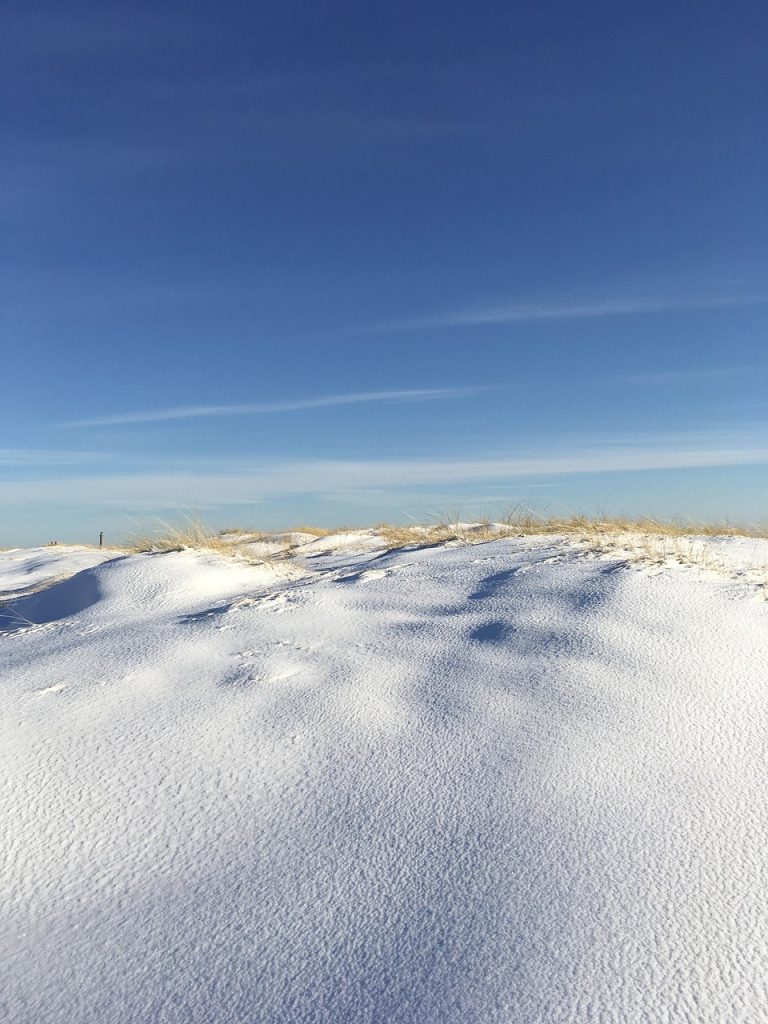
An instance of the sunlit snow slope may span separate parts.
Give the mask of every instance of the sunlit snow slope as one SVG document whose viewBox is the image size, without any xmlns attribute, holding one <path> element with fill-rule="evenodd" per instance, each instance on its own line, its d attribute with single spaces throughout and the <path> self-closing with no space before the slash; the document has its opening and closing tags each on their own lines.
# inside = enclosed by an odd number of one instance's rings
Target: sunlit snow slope
<svg viewBox="0 0 768 1024">
<path fill-rule="evenodd" d="M 393 553 L 337 554 L 311 558 L 301 579 L 194 552 L 120 557 L 0 609 L 2 876 L 0 903 L 0 1017 L 14 1024 L 350 1022 L 755 1024 L 768 1020 L 768 607 L 747 585 L 689 569 L 650 574 L 610 559 L 587 558 L 556 538 Z"/>
</svg>

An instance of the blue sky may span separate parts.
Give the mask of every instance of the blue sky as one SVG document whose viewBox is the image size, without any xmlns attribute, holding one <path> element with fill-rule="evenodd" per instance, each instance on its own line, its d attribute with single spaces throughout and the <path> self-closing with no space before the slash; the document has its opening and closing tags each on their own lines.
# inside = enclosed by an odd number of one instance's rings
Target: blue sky
<svg viewBox="0 0 768 1024">
<path fill-rule="evenodd" d="M 447 514 L 499 514 L 520 501 L 558 514 L 566 509 L 763 521 L 768 517 L 768 226 L 766 118 L 768 11 L 763 3 L 354 3 L 282 0 L 278 3 L 9 3 L 3 26 L 2 367 L 0 545 L 123 536 L 163 518 L 196 512 L 214 525 L 366 522 Z"/>
</svg>

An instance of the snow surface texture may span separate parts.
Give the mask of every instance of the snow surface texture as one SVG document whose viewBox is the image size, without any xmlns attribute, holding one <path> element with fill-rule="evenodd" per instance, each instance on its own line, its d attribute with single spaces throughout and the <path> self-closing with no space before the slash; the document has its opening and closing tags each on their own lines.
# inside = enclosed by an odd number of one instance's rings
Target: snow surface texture
<svg viewBox="0 0 768 1024">
<path fill-rule="evenodd" d="M 115 553 L 106 549 L 90 548 L 66 545 L 49 546 L 28 549 L 12 549 L 0 552 L 0 594 L 12 592 L 18 595 L 32 592 L 40 586 L 60 577 L 70 576 L 76 572 L 99 564 L 114 557 Z"/>
<path fill-rule="evenodd" d="M 560 538 L 356 555 L 328 543 L 301 579 L 280 577 L 283 571 L 187 551 L 116 558 L 0 609 L 2 874 L 0 901 L 0 1018 L 16 1024 L 323 1022 L 531 1023 L 768 1022 L 768 606 L 749 584 L 678 567 L 653 576 L 614 557 L 590 559 Z M 723 543 L 743 570 L 745 544 Z"/>
</svg>

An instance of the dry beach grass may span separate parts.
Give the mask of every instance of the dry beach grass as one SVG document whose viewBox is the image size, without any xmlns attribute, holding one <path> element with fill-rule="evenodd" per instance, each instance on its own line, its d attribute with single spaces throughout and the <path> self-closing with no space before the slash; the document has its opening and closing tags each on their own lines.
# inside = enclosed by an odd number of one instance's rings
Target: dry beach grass
<svg viewBox="0 0 768 1024">
<path fill-rule="evenodd" d="M 353 530 L 347 526 L 334 529 L 303 524 L 286 531 L 275 533 L 232 527 L 222 530 L 209 528 L 197 517 L 188 517 L 178 526 L 161 523 L 155 533 L 132 538 L 124 548 L 131 553 L 170 551 L 188 549 L 212 552 L 258 564 L 302 556 L 306 547 L 326 538 L 332 551 L 335 539 L 353 533 L 364 537 L 369 546 L 391 551 L 411 547 L 474 545 L 507 538 L 558 536 L 592 556 L 617 556 L 628 563 L 661 566 L 677 563 L 715 571 L 724 571 L 722 563 L 710 549 L 707 539 L 718 537 L 768 537 L 768 526 L 658 519 L 582 515 L 547 516 L 527 509 L 515 509 L 502 519 L 461 522 L 457 516 L 430 523 L 395 524 L 379 522 L 375 527 Z"/>
</svg>

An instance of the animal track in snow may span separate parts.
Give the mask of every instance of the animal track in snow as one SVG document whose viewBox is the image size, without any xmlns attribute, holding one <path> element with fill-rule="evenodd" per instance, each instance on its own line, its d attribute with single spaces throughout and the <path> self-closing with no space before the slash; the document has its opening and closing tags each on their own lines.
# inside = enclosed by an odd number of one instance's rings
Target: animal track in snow
<svg viewBox="0 0 768 1024">
<path fill-rule="evenodd" d="M 239 599 L 230 606 L 229 611 L 235 611 L 250 607 L 258 607 L 278 614 L 290 610 L 290 606 L 296 602 L 295 591 L 285 591 L 279 593 L 253 597 L 247 596 Z"/>
<path fill-rule="evenodd" d="M 244 663 L 242 669 L 234 671 L 223 680 L 223 684 L 227 687 L 236 688 L 246 688 L 257 685 L 267 685 L 283 682 L 297 675 L 303 670 L 296 666 L 289 666 L 273 671 L 259 671 L 254 664 Z"/>
<path fill-rule="evenodd" d="M 385 568 L 366 569 L 335 577 L 338 582 L 350 583 L 355 582 L 366 582 L 383 579 L 389 577 L 402 570 L 417 564 L 412 562 L 402 563 Z"/>
</svg>

